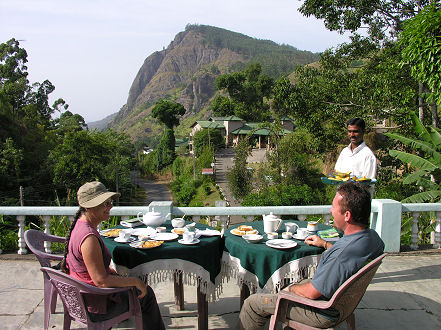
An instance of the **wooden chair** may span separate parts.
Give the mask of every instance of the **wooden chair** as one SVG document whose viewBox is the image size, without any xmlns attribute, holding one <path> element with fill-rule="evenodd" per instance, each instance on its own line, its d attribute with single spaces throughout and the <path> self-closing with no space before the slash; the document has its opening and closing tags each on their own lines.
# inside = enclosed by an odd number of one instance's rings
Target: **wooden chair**
<svg viewBox="0 0 441 330">
<path fill-rule="evenodd" d="M 42 267 L 51 267 L 51 261 L 61 261 L 64 256 L 54 254 L 46 253 L 44 247 L 44 242 L 47 241 L 52 242 L 65 243 L 65 239 L 66 238 L 47 234 L 41 231 L 32 229 L 26 231 L 24 235 L 25 242 L 32 253 L 36 256 Z M 44 281 L 44 329 L 48 329 L 50 314 L 55 314 L 57 299 L 57 292 L 50 283 L 49 278 L 43 273 Z"/>
<path fill-rule="evenodd" d="M 334 326 L 337 326 L 346 320 L 348 329 L 355 329 L 355 318 L 354 311 L 362 298 L 368 286 L 380 265 L 383 258 L 388 254 L 384 253 L 364 266 L 356 273 L 343 283 L 334 294 L 329 301 L 317 300 L 308 299 L 286 291 L 282 290 L 278 293 L 278 297 L 276 305 L 275 314 L 271 316 L 269 329 L 273 330 L 277 322 L 281 322 L 294 329 L 302 329 L 307 330 L 314 329 L 318 329 L 295 321 L 287 318 L 287 312 L 289 303 L 294 302 L 309 306 L 315 307 L 321 309 L 327 309 L 332 307 L 340 312 L 340 317 Z"/>
<path fill-rule="evenodd" d="M 45 275 L 49 277 L 51 283 L 55 288 L 60 296 L 64 307 L 64 322 L 63 329 L 66 330 L 70 329 L 71 321 L 73 320 L 87 326 L 88 329 L 106 330 L 119 323 L 135 315 L 136 323 L 136 329 L 142 329 L 142 313 L 140 304 L 135 287 L 115 288 L 100 288 L 89 285 L 66 274 L 61 271 L 46 267 L 42 267 L 41 270 Z M 129 306 L 128 310 L 107 320 L 96 322 L 92 321 L 88 312 L 84 299 L 84 295 L 99 295 L 106 296 L 120 292 L 128 292 L 129 298 Z"/>
</svg>

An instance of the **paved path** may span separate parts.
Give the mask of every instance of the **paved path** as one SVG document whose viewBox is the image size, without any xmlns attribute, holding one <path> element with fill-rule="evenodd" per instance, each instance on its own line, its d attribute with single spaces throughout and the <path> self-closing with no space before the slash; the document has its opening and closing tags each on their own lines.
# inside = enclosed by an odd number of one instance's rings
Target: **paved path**
<svg viewBox="0 0 441 330">
<path fill-rule="evenodd" d="M 146 196 L 145 205 L 149 205 L 153 201 L 171 201 L 172 197 L 167 185 L 153 181 L 151 181 L 141 178 L 138 173 L 133 173 L 132 178 L 133 182 L 142 188 L 146 191 Z"/>
<path fill-rule="evenodd" d="M 441 329 L 441 253 L 429 255 L 391 255 L 386 257 L 356 311 L 356 329 Z M 6 255 L 0 255 L 0 329 L 42 329 L 43 321 L 43 281 L 38 262 L 26 255 L 27 260 L 21 256 L 15 256 L 18 260 L 5 260 Z M 185 286 L 185 311 L 175 311 L 172 285 L 167 282 L 154 287 L 163 317 L 167 329 L 197 329 L 197 310 L 195 288 Z M 223 293 L 217 303 L 209 303 L 209 329 L 232 329 L 237 321 L 239 310 L 239 289 L 234 280 L 225 283 Z M 56 314 L 51 316 L 50 329 L 62 329 L 63 320 L 62 306 L 58 305 Z M 134 329 L 134 321 L 130 320 L 120 324 L 116 329 Z M 72 323 L 72 329 L 85 329 L 76 323 Z"/>
</svg>

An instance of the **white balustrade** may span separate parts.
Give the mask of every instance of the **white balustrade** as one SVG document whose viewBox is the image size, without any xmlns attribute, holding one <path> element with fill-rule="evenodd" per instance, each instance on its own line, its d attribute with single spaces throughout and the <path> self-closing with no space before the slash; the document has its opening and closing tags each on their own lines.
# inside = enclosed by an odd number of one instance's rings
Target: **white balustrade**
<svg viewBox="0 0 441 330">
<path fill-rule="evenodd" d="M 420 213 L 418 212 L 414 212 L 412 215 L 413 221 L 412 226 L 411 239 L 411 243 L 410 248 L 414 250 L 418 249 L 418 219 L 420 215 Z"/>
<path fill-rule="evenodd" d="M 318 216 L 323 217 L 325 225 L 331 223 L 330 205 L 304 206 L 273 206 L 251 207 L 173 207 L 172 202 L 153 202 L 148 206 L 116 206 L 112 208 L 111 215 L 127 219 L 137 215 L 139 211 L 146 213 L 154 206 L 156 211 L 158 205 L 164 215 L 169 213 L 174 216 L 190 218 L 195 222 L 200 222 L 202 218 L 216 217 L 217 224 L 221 223 L 222 229 L 228 228 L 230 216 L 243 216 L 245 221 L 251 221 L 257 216 L 273 213 L 279 216 L 292 216 L 304 221 L 310 216 Z M 406 212 L 411 213 L 413 218 L 411 242 L 411 249 L 418 249 L 418 218 L 422 212 L 432 212 L 436 214 L 434 238 L 434 247 L 441 248 L 441 203 L 426 203 L 404 204 L 391 200 L 372 200 L 371 228 L 375 229 L 385 243 L 387 252 L 398 252 L 400 247 L 401 213 Z M 45 233 L 49 231 L 50 219 L 54 216 L 67 216 L 71 223 L 78 208 L 76 207 L 26 207 L 0 207 L 0 215 L 9 216 L 15 216 L 18 222 L 18 254 L 27 254 L 24 236 L 25 216 L 41 216 L 44 222 Z M 45 248 L 49 251 L 51 247 L 47 244 Z"/>
</svg>

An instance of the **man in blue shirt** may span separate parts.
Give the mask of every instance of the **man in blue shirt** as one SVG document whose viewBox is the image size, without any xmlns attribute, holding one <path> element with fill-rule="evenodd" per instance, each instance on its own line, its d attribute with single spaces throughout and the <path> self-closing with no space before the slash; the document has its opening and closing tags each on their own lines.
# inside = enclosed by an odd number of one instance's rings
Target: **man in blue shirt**
<svg viewBox="0 0 441 330">
<path fill-rule="evenodd" d="M 333 244 L 322 239 L 316 235 L 306 238 L 305 243 L 323 248 L 326 250 L 323 254 L 312 280 L 292 285 L 284 289 L 310 299 L 329 299 L 340 286 L 351 276 L 364 266 L 367 261 L 382 255 L 384 248 L 384 243 L 375 231 L 369 228 L 371 205 L 370 193 L 361 185 L 353 183 L 346 183 L 338 187 L 330 212 L 334 219 L 334 226 L 344 232 L 344 236 Z M 274 313 L 277 295 L 271 294 L 254 294 L 245 300 L 239 316 L 238 329 L 262 329 L 269 318 Z M 289 318 L 314 327 L 325 328 L 332 327 L 338 319 L 338 311 L 334 309 L 321 310 L 300 304 L 292 303 L 287 310 Z"/>
</svg>

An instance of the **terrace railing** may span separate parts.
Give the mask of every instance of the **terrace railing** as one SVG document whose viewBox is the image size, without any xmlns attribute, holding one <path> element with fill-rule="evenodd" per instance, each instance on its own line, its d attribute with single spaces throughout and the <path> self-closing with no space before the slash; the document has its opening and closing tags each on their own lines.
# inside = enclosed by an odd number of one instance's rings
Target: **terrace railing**
<svg viewBox="0 0 441 330">
<path fill-rule="evenodd" d="M 285 215 L 302 220 L 307 220 L 309 216 L 319 216 L 323 218 L 323 223 L 331 222 L 330 205 L 304 206 L 276 206 L 254 207 L 174 207 L 172 202 L 168 201 L 153 202 L 148 206 L 116 206 L 111 209 L 111 216 L 116 216 L 126 220 L 140 212 L 145 213 L 154 210 L 165 215 L 169 213 L 173 216 L 190 218 L 197 222 L 206 217 L 218 222 L 224 228 L 228 227 L 229 216 L 242 216 L 244 221 L 251 221 L 257 216 L 272 213 L 279 216 Z M 401 221 L 403 213 L 412 215 L 413 219 L 411 241 L 411 249 L 417 249 L 420 234 L 418 225 L 420 216 L 424 212 L 432 212 L 435 216 L 435 229 L 432 235 L 433 248 L 441 248 L 441 203 L 430 203 L 404 204 L 390 199 L 374 199 L 372 203 L 371 228 L 375 229 L 385 243 L 385 252 L 400 252 Z M 15 216 L 18 222 L 18 254 L 27 254 L 27 249 L 24 240 L 25 222 L 26 216 L 38 216 L 42 218 L 45 232 L 50 234 L 50 221 L 53 216 L 67 216 L 71 222 L 78 208 L 74 207 L 42 207 L 24 206 L 22 207 L 0 207 L 0 215 L 7 216 Z M 50 252 L 50 245 L 46 244 L 46 250 Z"/>
</svg>

